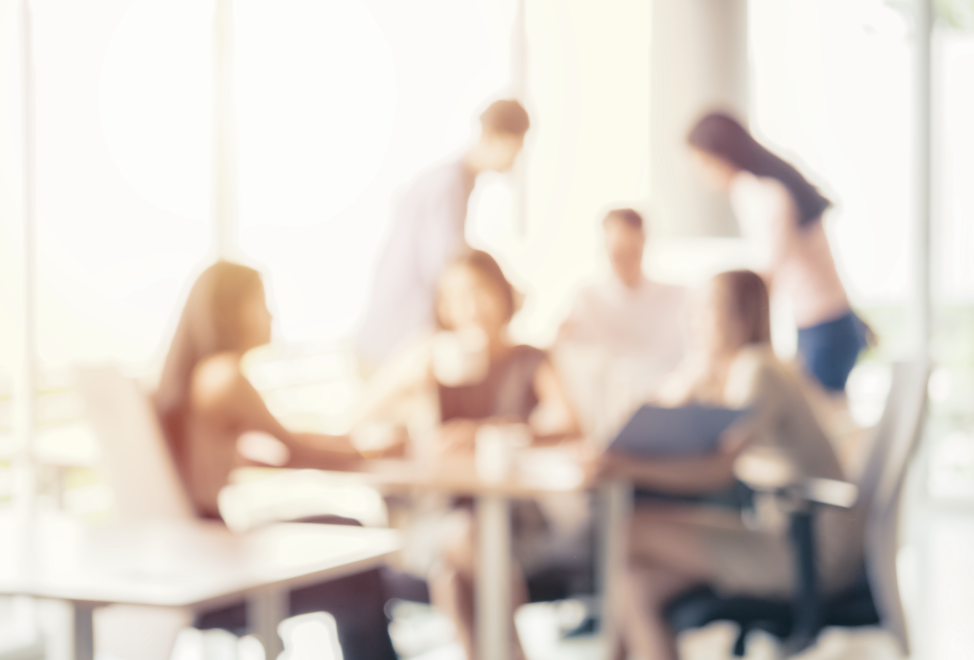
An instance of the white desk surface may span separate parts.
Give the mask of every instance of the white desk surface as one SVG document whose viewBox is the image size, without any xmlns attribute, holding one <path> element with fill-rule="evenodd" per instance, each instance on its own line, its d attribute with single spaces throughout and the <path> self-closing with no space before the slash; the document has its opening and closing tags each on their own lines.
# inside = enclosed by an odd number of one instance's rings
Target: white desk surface
<svg viewBox="0 0 974 660">
<path fill-rule="evenodd" d="M 18 534 L 13 522 L 0 519 L 0 538 L 15 541 L 0 543 L 0 594 L 18 594 L 82 602 L 181 607 L 193 607 L 231 602 L 252 591 L 272 587 L 297 587 L 356 572 L 379 564 L 385 556 L 400 549 L 399 535 L 395 530 L 293 523 L 272 525 L 237 536 L 221 524 L 192 521 L 179 521 L 123 526 L 89 526 L 67 521 L 50 521 L 33 525 L 33 543 L 16 542 Z"/>
</svg>

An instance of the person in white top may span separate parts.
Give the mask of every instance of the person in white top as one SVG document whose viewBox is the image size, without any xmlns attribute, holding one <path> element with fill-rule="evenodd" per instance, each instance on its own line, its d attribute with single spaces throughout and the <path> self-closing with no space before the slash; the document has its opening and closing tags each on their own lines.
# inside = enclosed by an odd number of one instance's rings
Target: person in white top
<svg viewBox="0 0 974 660">
<path fill-rule="evenodd" d="M 704 176 L 714 190 L 728 195 L 743 235 L 761 245 L 762 263 L 755 265 L 775 296 L 783 296 L 790 303 L 798 329 L 798 353 L 807 371 L 829 392 L 841 394 L 861 350 L 866 346 L 869 329 L 853 312 L 835 265 L 822 219 L 832 204 L 792 166 L 759 144 L 735 118 L 723 113 L 711 113 L 700 119 L 689 133 L 688 142 Z"/>
<path fill-rule="evenodd" d="M 516 100 L 500 100 L 491 104 L 480 116 L 482 130 L 478 140 L 461 158 L 431 169 L 420 175 L 396 205 L 387 241 L 379 257 L 363 319 L 358 330 L 355 343 L 360 357 L 366 365 L 374 367 L 390 355 L 410 336 L 434 326 L 434 303 L 437 284 L 446 265 L 466 248 L 465 229 L 468 202 L 478 175 L 486 171 L 504 172 L 510 170 L 523 145 L 524 137 L 530 125 L 527 113 Z"/>
<path fill-rule="evenodd" d="M 593 349 L 597 353 L 606 381 L 598 387 L 607 398 L 606 405 L 620 410 L 601 412 L 611 418 L 604 423 L 613 428 L 630 411 L 630 403 L 641 401 L 652 394 L 663 377 L 680 363 L 684 352 L 683 322 L 686 293 L 684 288 L 651 281 L 643 274 L 642 265 L 646 235 L 643 217 L 630 207 L 610 210 L 602 221 L 606 248 L 612 269 L 611 275 L 604 280 L 585 287 L 578 293 L 571 312 L 560 329 L 557 350 L 569 363 L 571 356 Z M 575 398 L 591 399 L 594 393 L 583 393 Z M 598 421 L 590 421 L 590 425 L 599 426 Z M 628 392 L 617 391 L 621 386 Z"/>
</svg>

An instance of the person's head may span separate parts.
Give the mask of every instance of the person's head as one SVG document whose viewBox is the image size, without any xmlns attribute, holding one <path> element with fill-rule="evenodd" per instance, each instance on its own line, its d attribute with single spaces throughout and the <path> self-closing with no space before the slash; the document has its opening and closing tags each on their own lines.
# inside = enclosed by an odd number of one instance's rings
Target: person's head
<svg viewBox="0 0 974 660">
<path fill-rule="evenodd" d="M 769 297 L 767 287 L 760 276 L 750 270 L 738 270 L 721 273 L 710 280 L 697 302 L 693 326 L 694 339 L 700 348 L 710 354 L 728 356 L 750 344 L 766 344 L 770 342 Z"/>
<path fill-rule="evenodd" d="M 440 326 L 447 330 L 479 329 L 490 339 L 496 341 L 513 316 L 516 307 L 514 290 L 497 263 L 490 255 L 482 251 L 470 250 L 458 257 L 448 265 L 440 279 L 437 304 L 437 318 Z"/>
<path fill-rule="evenodd" d="M 643 219 L 638 212 L 630 208 L 622 208 L 610 210 L 603 220 L 603 225 L 607 251 L 613 271 L 620 281 L 631 288 L 639 282 L 642 274 L 642 260 L 646 237 Z"/>
<path fill-rule="evenodd" d="M 521 104 L 515 100 L 498 100 L 491 104 L 480 116 L 481 130 L 480 138 L 476 147 L 480 169 L 507 173 L 512 167 L 523 146 L 525 134 L 530 127 L 529 117 Z"/>
<path fill-rule="evenodd" d="M 264 287 L 260 275 L 257 271 L 242 265 L 221 261 L 212 265 L 203 272 L 194 283 L 184 307 L 168 353 L 156 397 L 156 403 L 163 427 L 170 442 L 177 442 L 181 435 L 181 427 L 188 404 L 193 371 L 200 362 L 210 356 L 227 352 L 241 353 L 270 341 L 272 317 L 266 306 Z M 173 447 L 174 455 L 179 456 L 178 447 Z"/>
<path fill-rule="evenodd" d="M 801 225 L 818 220 L 831 205 L 831 201 L 825 197 L 791 165 L 768 150 L 755 139 L 742 124 L 729 114 L 717 112 L 706 115 L 697 122 L 688 134 L 687 141 L 693 152 L 694 158 L 709 185 L 717 191 L 726 193 L 736 175 L 741 171 L 748 171 L 756 176 L 776 179 L 788 189 L 798 209 Z"/>
</svg>

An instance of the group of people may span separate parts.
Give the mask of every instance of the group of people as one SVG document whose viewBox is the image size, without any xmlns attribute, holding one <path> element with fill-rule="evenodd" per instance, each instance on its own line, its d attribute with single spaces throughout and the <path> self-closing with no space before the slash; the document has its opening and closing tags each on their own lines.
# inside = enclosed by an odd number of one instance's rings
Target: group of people
<svg viewBox="0 0 974 660">
<path fill-rule="evenodd" d="M 466 205 L 479 172 L 511 169 L 530 125 L 526 111 L 514 100 L 494 102 L 481 116 L 482 134 L 462 158 L 425 173 L 402 199 L 377 271 L 358 346 L 370 377 L 358 413 L 362 421 L 381 419 L 400 427 L 387 451 L 409 453 L 415 412 L 433 410 L 439 454 L 471 454 L 479 428 L 489 424 L 522 424 L 537 444 L 560 444 L 571 449 L 594 475 L 629 479 L 650 496 L 638 499 L 631 520 L 628 579 L 618 611 L 624 613 L 618 645 L 634 658 L 675 660 L 675 642 L 662 617 L 665 603 L 687 589 L 705 584 L 731 594 L 786 595 L 792 590 L 791 558 L 782 529 L 747 527 L 733 507 L 706 504 L 735 487 L 734 463 L 741 454 L 763 446 L 788 458 L 797 474 L 839 479 L 843 472 L 833 444 L 807 394 L 812 387 L 840 397 L 868 332 L 851 309 L 832 258 L 822 220 L 831 203 L 793 167 L 760 145 L 736 119 L 720 112 L 703 117 L 689 133 L 688 143 L 704 177 L 729 198 L 745 236 L 760 244 L 763 259 L 754 269 L 721 273 L 697 292 L 648 280 L 641 269 L 647 229 L 640 214 L 629 208 L 613 209 L 601 220 L 612 273 L 609 280 L 582 290 L 552 352 L 513 342 L 507 328 L 518 307 L 518 296 L 493 256 L 465 245 Z M 171 345 L 155 399 L 162 428 L 193 505 L 200 517 L 219 518 L 218 496 L 234 468 L 247 463 L 237 450 L 240 435 L 255 430 L 272 436 L 286 448 L 286 466 L 350 470 L 365 460 L 348 437 L 293 433 L 274 418 L 240 367 L 244 352 L 270 341 L 271 321 L 259 272 L 223 261 L 206 269 L 193 286 Z M 718 450 L 707 456 L 649 459 L 590 451 L 582 438 L 591 433 L 555 354 L 595 344 L 647 371 L 642 399 L 666 406 L 700 404 L 749 409 L 749 413 L 723 435 Z M 292 593 L 292 613 L 320 609 L 335 614 L 346 659 L 394 658 L 382 610 L 391 582 L 374 571 Z M 452 524 L 437 539 L 437 555 L 424 576 L 433 602 L 451 615 L 469 657 L 474 658 L 475 544 L 468 506 L 461 500 L 446 504 Z M 818 556 L 826 590 L 849 585 L 861 564 L 862 532 L 856 519 L 837 511 L 821 517 Z M 524 574 L 544 562 L 544 544 L 527 543 L 553 525 L 530 525 L 545 514 L 534 501 L 514 505 L 515 597 L 525 600 Z M 773 354 L 770 326 L 771 296 L 789 299 L 798 327 L 799 365 L 786 364 Z M 243 623 L 243 605 L 207 615 L 201 624 L 234 628 Z"/>
</svg>

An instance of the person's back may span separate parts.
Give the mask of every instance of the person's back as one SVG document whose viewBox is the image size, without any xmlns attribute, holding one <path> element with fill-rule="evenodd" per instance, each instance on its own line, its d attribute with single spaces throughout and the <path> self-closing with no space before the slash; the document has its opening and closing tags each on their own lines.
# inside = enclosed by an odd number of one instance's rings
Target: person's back
<svg viewBox="0 0 974 660">
<path fill-rule="evenodd" d="M 468 203 L 476 178 L 458 159 L 425 171 L 397 202 L 388 238 L 377 262 L 369 305 L 357 341 L 364 358 L 377 362 L 391 353 L 412 333 L 432 327 L 434 320 L 434 292 L 443 262 L 461 251 L 466 245 L 464 233 Z"/>
<path fill-rule="evenodd" d="M 460 158 L 429 170 L 417 179 L 396 205 L 387 241 L 378 261 L 371 285 L 371 292 L 356 339 L 357 349 L 366 366 L 374 367 L 391 355 L 409 337 L 420 331 L 433 329 L 435 320 L 434 305 L 437 282 L 446 265 L 466 247 L 465 230 L 468 203 L 477 177 L 483 171 L 508 172 L 521 149 L 529 123 L 526 112 L 517 101 L 503 100 L 491 104 L 481 116 L 482 131 L 478 141 Z"/>
</svg>

